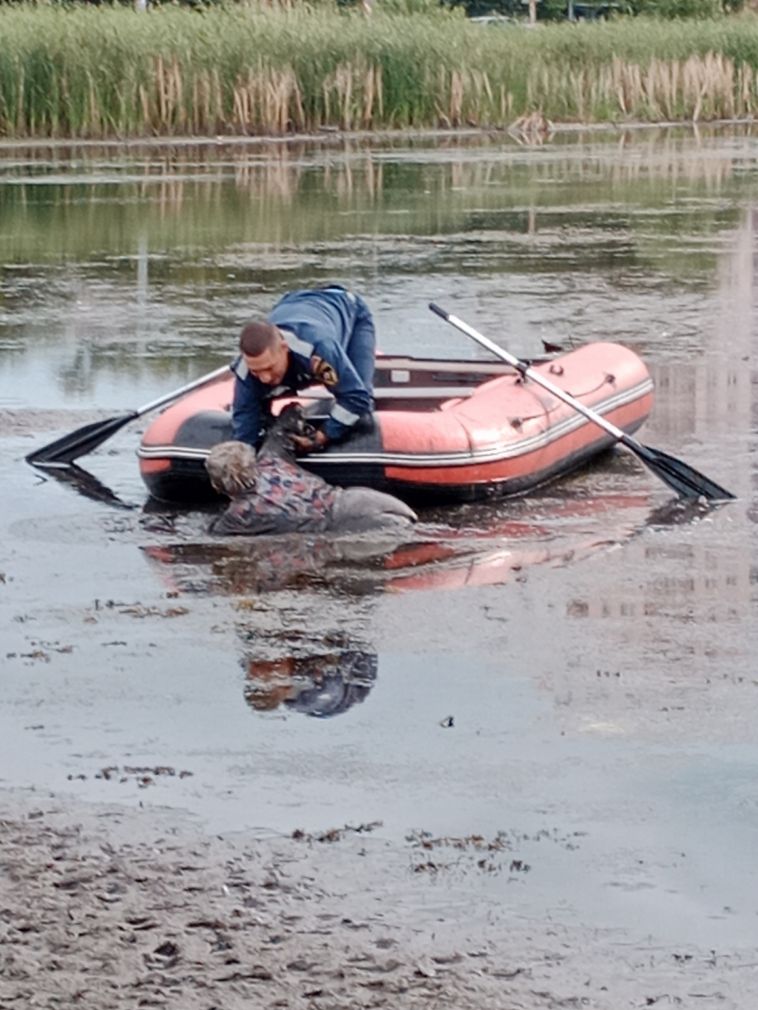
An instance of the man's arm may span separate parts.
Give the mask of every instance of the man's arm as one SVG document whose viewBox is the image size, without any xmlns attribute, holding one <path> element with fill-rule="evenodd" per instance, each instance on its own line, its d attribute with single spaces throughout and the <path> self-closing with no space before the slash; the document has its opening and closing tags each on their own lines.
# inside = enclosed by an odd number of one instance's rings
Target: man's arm
<svg viewBox="0 0 758 1010">
<path fill-rule="evenodd" d="M 323 383 L 335 397 L 335 402 L 323 427 L 323 433 L 329 441 L 338 441 L 347 436 L 360 418 L 371 411 L 373 406 L 373 398 L 356 371 L 344 350 L 336 343 L 318 344 L 311 362 L 314 377 Z"/>
</svg>

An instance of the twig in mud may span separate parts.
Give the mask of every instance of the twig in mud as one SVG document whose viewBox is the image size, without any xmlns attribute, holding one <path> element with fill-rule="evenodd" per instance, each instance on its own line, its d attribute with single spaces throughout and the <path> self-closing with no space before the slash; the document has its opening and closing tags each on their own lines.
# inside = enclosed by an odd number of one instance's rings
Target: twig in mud
<svg viewBox="0 0 758 1010">
<path fill-rule="evenodd" d="M 346 834 L 351 833 L 360 834 L 370 832 L 383 825 L 383 821 L 372 821 L 374 822 L 363 823 L 355 826 L 351 825 L 346 825 L 342 828 L 332 828 L 320 833 L 308 833 L 301 829 L 295 829 L 291 834 L 292 840 L 312 842 L 333 842 L 341 840 Z"/>
</svg>

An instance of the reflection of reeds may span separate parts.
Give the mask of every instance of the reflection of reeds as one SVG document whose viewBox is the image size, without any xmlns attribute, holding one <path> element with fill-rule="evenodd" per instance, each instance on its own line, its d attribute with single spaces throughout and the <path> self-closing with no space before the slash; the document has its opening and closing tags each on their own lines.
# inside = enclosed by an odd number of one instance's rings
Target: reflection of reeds
<svg viewBox="0 0 758 1010">
<path fill-rule="evenodd" d="M 656 200 L 661 190 L 682 184 L 700 195 L 722 196 L 729 205 L 750 181 L 733 168 L 750 153 L 755 128 L 745 124 L 728 135 L 747 138 L 744 144 L 721 147 L 704 141 L 702 154 L 681 131 L 664 129 L 622 131 L 598 148 L 598 135 L 576 133 L 576 142 L 556 147 L 526 167 L 510 140 L 497 136 L 475 138 L 476 157 L 470 156 L 471 141 L 457 134 L 435 140 L 435 151 L 448 150 L 444 171 L 434 160 L 404 167 L 403 189 L 437 194 L 433 202 L 422 201 L 409 217 L 388 215 L 385 209 L 395 206 L 398 167 L 375 157 L 370 146 L 325 133 L 318 141 L 277 143 L 258 141 L 225 145 L 178 142 L 149 153 L 140 146 L 135 165 L 125 149 L 120 155 L 137 179 L 124 185 L 137 199 L 99 207 L 96 215 L 75 200 L 75 188 L 62 185 L 50 220 L 33 213 L 40 194 L 32 168 L 27 181 L 16 172 L 14 186 L 0 187 L 0 213 L 6 258 L 23 260 L 39 248 L 50 254 L 93 241 L 93 231 L 105 246 L 132 245 L 132 232 L 141 229 L 160 245 L 165 234 L 191 236 L 195 229 L 222 234 L 224 245 L 248 236 L 279 241 L 284 233 L 305 241 L 328 240 L 355 223 L 349 214 L 334 214 L 335 208 L 360 215 L 377 214 L 371 226 L 377 233 L 454 227 L 472 209 L 502 211 L 506 192 L 510 208 L 537 207 L 541 214 L 572 199 L 582 203 L 616 199 L 622 191 L 631 202 Z M 56 157 L 86 164 L 113 158 L 113 146 L 62 145 Z M 49 165 L 50 148 L 14 148 L 14 157 L 22 163 Z M 587 160 L 583 144 L 592 140 L 596 153 Z M 523 125 L 540 128 L 531 116 Z M 320 186 L 313 187 L 314 172 L 319 174 Z M 219 171 L 218 157 L 229 171 Z"/>
<path fill-rule="evenodd" d="M 370 20 L 328 9 L 234 7 L 203 13 L 161 7 L 142 18 L 122 9 L 57 9 L 0 4 L 0 135 L 73 137 L 198 134 L 277 134 L 326 128 L 357 129 L 477 125 L 504 127 L 537 111 L 551 121 L 690 121 L 753 116 L 758 105 L 758 21 L 733 19 L 689 24 L 648 23 L 640 19 L 606 25 L 560 25 L 529 32 L 517 27 L 502 32 L 484 31 L 451 11 L 404 16 L 376 13 Z"/>
</svg>

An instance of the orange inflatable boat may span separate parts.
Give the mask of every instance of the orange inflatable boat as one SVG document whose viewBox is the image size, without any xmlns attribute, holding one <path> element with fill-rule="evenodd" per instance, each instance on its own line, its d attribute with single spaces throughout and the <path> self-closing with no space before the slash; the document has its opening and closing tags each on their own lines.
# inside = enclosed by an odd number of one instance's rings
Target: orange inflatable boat
<svg viewBox="0 0 758 1010">
<path fill-rule="evenodd" d="M 375 383 L 376 408 L 370 423 L 366 423 L 345 442 L 299 459 L 303 466 L 334 484 L 371 486 L 415 503 L 461 502 L 522 493 L 565 474 L 613 444 L 612 436 L 508 364 L 394 356 L 378 356 Z M 191 392 L 158 415 L 145 432 L 138 452 L 141 474 L 150 493 L 157 499 L 178 503 L 199 502 L 214 497 L 203 464 L 212 446 L 231 437 L 230 407 L 233 393 L 232 373 Z M 643 424 L 652 407 L 652 381 L 644 363 L 635 353 L 621 345 L 603 342 L 588 345 L 532 365 L 554 384 L 630 435 Z M 326 415 L 331 399 L 324 387 L 312 387 L 299 394 L 310 415 Z M 284 399 L 274 402 L 274 411 L 289 401 Z"/>
</svg>

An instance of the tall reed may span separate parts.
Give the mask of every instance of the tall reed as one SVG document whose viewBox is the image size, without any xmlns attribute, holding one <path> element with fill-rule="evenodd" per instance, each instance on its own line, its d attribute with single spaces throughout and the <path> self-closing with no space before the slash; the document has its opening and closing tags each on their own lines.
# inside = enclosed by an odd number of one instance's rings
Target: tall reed
<svg viewBox="0 0 758 1010">
<path fill-rule="evenodd" d="M 501 127 L 535 110 L 554 121 L 700 120 L 754 115 L 758 104 L 758 19 L 751 17 L 675 23 L 634 20 L 602 24 L 540 26 L 536 31 L 515 25 L 499 31 L 469 23 L 457 12 L 363 16 L 330 8 L 223 7 L 203 12 L 161 7 L 145 13 L 115 8 L 1 7 L 0 12 L 0 137 L 112 137 L 191 134 L 278 134 L 332 127 L 352 130 L 472 125 Z"/>
</svg>

